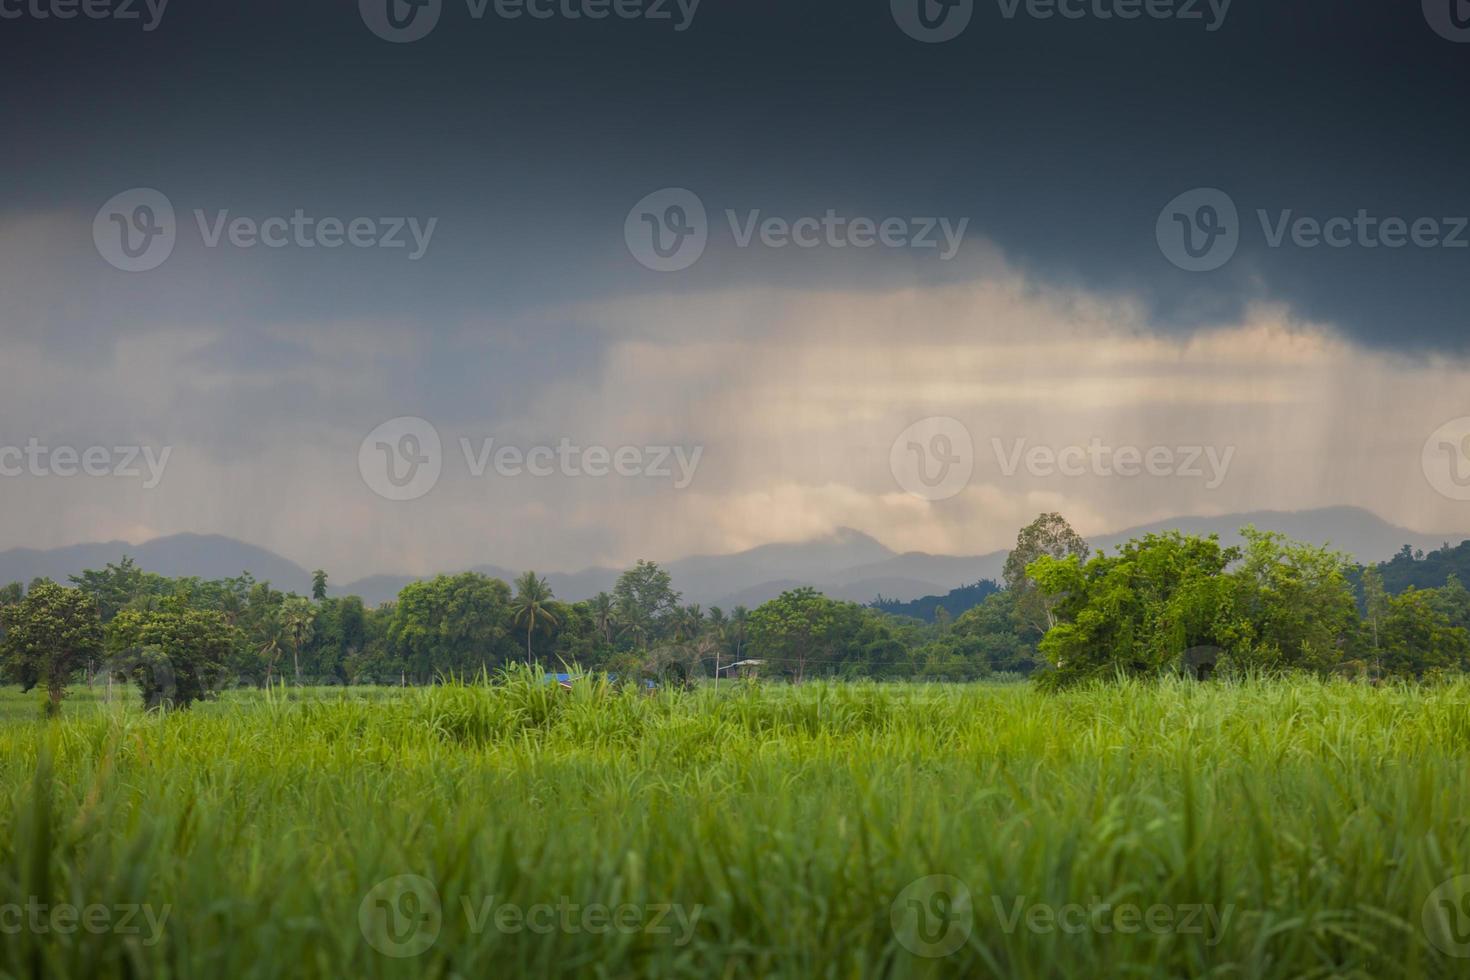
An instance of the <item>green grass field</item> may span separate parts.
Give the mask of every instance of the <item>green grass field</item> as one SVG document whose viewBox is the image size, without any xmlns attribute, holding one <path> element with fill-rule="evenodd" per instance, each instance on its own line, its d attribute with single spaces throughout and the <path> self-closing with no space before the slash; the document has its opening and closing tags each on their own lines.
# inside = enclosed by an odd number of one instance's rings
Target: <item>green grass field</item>
<svg viewBox="0 0 1470 980">
<path fill-rule="evenodd" d="M 39 722 L 37 697 L 6 689 L 0 703 L 0 975 L 8 977 L 339 977 L 744 976 L 1249 977 L 1470 976 L 1470 861 L 1470 683 L 1410 689 L 1310 682 L 1132 685 L 1045 695 L 1025 685 L 735 687 L 648 696 L 583 682 L 571 693 L 521 681 L 495 686 L 239 693 L 162 718 L 80 691 L 57 723 Z"/>
</svg>

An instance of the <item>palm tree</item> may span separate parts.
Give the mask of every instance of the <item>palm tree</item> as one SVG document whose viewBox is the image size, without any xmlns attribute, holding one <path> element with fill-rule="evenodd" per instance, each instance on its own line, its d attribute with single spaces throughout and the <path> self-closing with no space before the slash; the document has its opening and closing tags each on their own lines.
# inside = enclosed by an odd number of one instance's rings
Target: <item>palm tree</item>
<svg viewBox="0 0 1470 980">
<path fill-rule="evenodd" d="M 274 667 L 281 654 L 281 635 L 279 623 L 273 619 L 266 626 L 267 631 L 258 652 L 266 666 L 265 681 L 266 688 L 270 686 Z"/>
<path fill-rule="evenodd" d="M 591 602 L 591 610 L 593 614 L 595 626 L 607 644 L 612 644 L 615 626 L 616 610 L 613 598 L 606 592 L 599 592 Z"/>
<path fill-rule="evenodd" d="M 733 651 L 736 661 L 742 659 L 749 615 L 747 608 L 742 605 L 736 605 L 729 618 L 726 634 L 728 639 L 733 645 Z"/>
<path fill-rule="evenodd" d="M 538 624 L 558 625 L 556 619 L 547 607 L 554 597 L 546 579 L 538 576 L 532 571 L 527 571 L 516 580 L 517 593 L 512 602 L 516 624 L 525 619 L 527 631 L 527 666 L 534 666 L 531 641 L 533 632 Z"/>
<path fill-rule="evenodd" d="M 293 596 L 282 605 L 280 612 L 280 622 L 292 646 L 295 680 L 299 687 L 301 680 L 301 674 L 299 656 L 302 645 L 310 641 L 313 634 L 313 627 L 317 612 L 311 602 L 299 597 Z"/>
<path fill-rule="evenodd" d="M 704 626 L 704 613 L 700 604 L 692 604 L 677 611 L 672 618 L 673 622 L 673 638 L 675 642 L 685 642 L 692 641 L 700 635 Z"/>
</svg>

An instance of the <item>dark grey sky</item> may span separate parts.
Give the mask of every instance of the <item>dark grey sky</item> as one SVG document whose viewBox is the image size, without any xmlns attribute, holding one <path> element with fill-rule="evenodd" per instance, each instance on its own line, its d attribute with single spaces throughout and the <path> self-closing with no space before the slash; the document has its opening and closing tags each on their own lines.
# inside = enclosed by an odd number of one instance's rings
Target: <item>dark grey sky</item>
<svg viewBox="0 0 1470 980">
<path fill-rule="evenodd" d="M 386 277 L 354 263 L 280 258 L 272 289 L 249 297 L 239 311 L 271 317 L 317 309 L 422 310 L 427 295 L 443 314 L 645 287 L 649 276 L 621 251 L 621 221 L 631 202 L 659 186 L 696 188 L 713 209 L 759 207 L 770 213 L 833 206 L 860 213 L 961 214 L 1032 274 L 1145 296 L 1165 328 L 1238 313 L 1243 300 L 1277 297 L 1374 345 L 1463 349 L 1470 250 L 1267 249 L 1254 209 L 1317 215 L 1447 216 L 1470 213 L 1464 170 L 1470 136 L 1458 95 L 1470 89 L 1470 47 L 1437 37 L 1416 4 L 1235 1 L 1217 31 L 1202 0 L 1199 21 L 1006 18 L 999 0 L 979 3 L 967 31 L 948 44 L 919 44 L 898 31 L 887 0 L 703 0 L 686 31 L 666 21 L 473 20 L 464 0 L 447 0 L 437 29 L 416 44 L 387 44 L 371 34 L 350 2 L 220 4 L 172 0 L 155 31 L 117 21 L 0 20 L 6 96 L 0 115 L 6 146 L 1 209 L 94 208 L 119 188 L 157 185 L 182 207 L 298 204 L 328 212 L 372 208 L 442 216 L 431 261 Z M 1242 209 L 1247 235 L 1230 267 L 1202 278 L 1163 262 L 1153 240 L 1153 221 L 1166 200 L 1196 185 L 1224 188 Z M 706 263 L 679 286 L 822 277 L 826 255 L 781 260 Z M 949 271 L 935 263 L 874 262 L 864 281 L 940 276 Z"/>
<path fill-rule="evenodd" d="M 1257 217 L 1426 219 L 1468 245 L 1470 131 L 1460 102 L 1470 76 L 1470 1 L 1198 0 L 973 0 L 969 26 L 945 43 L 921 43 L 899 26 L 919 0 L 701 0 L 683 31 L 678 0 L 657 3 L 672 19 L 508 19 L 448 0 L 427 37 L 391 44 L 368 27 L 391 0 L 169 0 L 153 30 L 144 0 L 137 20 L 37 17 L 68 0 L 0 0 L 0 449 L 27 441 L 175 446 L 167 482 L 144 495 L 125 482 L 0 480 L 0 547 L 189 531 L 223 532 L 357 574 L 489 562 L 552 568 L 720 551 L 855 526 L 895 547 L 970 554 L 1000 548 L 1039 509 L 1063 509 L 1089 534 L 1184 514 L 1355 504 L 1422 531 L 1470 527 L 1456 489 L 1432 487 L 1420 449 L 1464 409 L 1469 247 L 1272 247 Z M 656 482 L 469 480 L 456 460 L 458 437 L 701 446 L 699 482 L 679 494 Z M 1085 446 L 1091 439 L 1235 448 L 1229 482 L 1206 493 L 1190 481 L 1028 479 L 983 468 L 992 437 Z M 738 247 L 724 214 L 967 220 L 961 258 L 946 262 L 936 250 Z M 300 209 L 313 218 L 410 218 L 435 225 L 422 259 L 385 248 L 207 248 L 193 212 L 262 221 Z M 397 505 L 363 484 L 357 452 L 365 434 L 400 415 L 430 419 L 446 441 L 445 477 L 428 498 Z M 905 427 L 926 416 L 961 419 L 978 447 L 975 482 L 950 502 L 917 500 L 896 487 L 889 451 Z M 666 187 L 693 190 L 709 213 L 709 248 L 691 269 L 662 274 L 635 261 L 624 232 L 635 202 Z M 177 246 L 158 269 L 121 272 L 94 245 L 94 219 L 110 233 L 104 202 L 138 187 L 159 190 L 177 212 Z M 1211 271 L 1185 271 L 1165 256 L 1155 229 L 1173 198 L 1199 188 L 1219 188 L 1238 211 L 1234 257 Z M 1197 16 L 1102 18 L 1121 9 Z M 1036 17 L 1059 3 L 1082 17 Z M 643 12 L 659 0 L 608 0 Z"/>
</svg>

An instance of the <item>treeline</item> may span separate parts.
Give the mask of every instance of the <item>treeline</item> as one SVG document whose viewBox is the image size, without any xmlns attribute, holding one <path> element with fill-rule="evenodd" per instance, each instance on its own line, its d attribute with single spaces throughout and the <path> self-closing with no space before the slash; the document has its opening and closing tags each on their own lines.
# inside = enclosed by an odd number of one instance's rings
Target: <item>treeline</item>
<svg viewBox="0 0 1470 980">
<path fill-rule="evenodd" d="M 624 681 L 686 684 L 713 677 L 751 676 L 798 681 L 819 677 L 969 681 L 997 674 L 1038 675 L 1050 686 L 1119 675 L 1304 670 L 1373 679 L 1435 675 L 1470 667 L 1470 596 L 1453 574 L 1432 589 L 1409 585 L 1396 595 L 1387 583 L 1452 567 L 1449 558 L 1470 558 L 1470 542 L 1441 562 L 1407 552 L 1376 568 L 1355 568 L 1343 555 L 1247 528 L 1244 548 L 1223 548 L 1217 539 L 1164 533 L 1132 541 L 1111 555 L 1095 555 L 1059 514 L 1044 514 L 1021 531 L 1005 565 L 1003 587 L 986 581 L 950 595 L 977 602 L 956 617 L 944 601 L 866 606 L 831 599 L 809 588 L 791 590 L 751 611 L 685 604 L 664 568 L 643 560 L 620 576 L 613 590 L 581 602 L 562 601 L 534 571 L 510 583 L 471 572 L 412 583 L 392 602 L 370 609 L 357 597 L 329 597 L 326 572 L 315 572 L 311 596 L 284 593 L 246 575 L 231 579 L 166 578 L 140 569 L 129 559 L 72 577 L 67 587 L 45 580 L 0 589 L 0 677 L 27 688 L 44 687 L 54 711 L 69 685 L 83 679 L 122 678 L 137 684 L 145 704 L 183 706 L 232 686 L 433 683 L 447 677 L 473 677 L 524 662 L 548 670 L 597 670 Z"/>
<path fill-rule="evenodd" d="M 1043 610 L 1050 624 L 1038 647 L 1049 666 L 1044 682 L 1053 686 L 1126 675 L 1147 677 L 1182 671 L 1199 676 L 1300 671 L 1370 680 L 1429 679 L 1470 669 L 1470 594 L 1453 574 L 1437 588 L 1408 587 L 1393 595 L 1385 583 L 1385 565 L 1356 569 L 1343 554 L 1246 527 L 1243 547 L 1222 547 L 1216 536 L 1205 538 L 1174 533 L 1150 535 L 1131 541 L 1112 555 L 1044 554 L 1028 564 L 1022 601 Z"/>
<path fill-rule="evenodd" d="M 311 597 L 282 592 L 247 575 L 221 580 L 159 577 L 126 559 L 73 577 L 67 587 L 47 580 L 0 588 L 0 679 L 50 691 L 51 710 L 58 708 L 68 686 L 85 679 L 122 678 L 137 684 L 145 704 L 184 706 L 225 688 L 273 684 L 430 684 L 447 677 L 474 677 L 516 664 L 532 664 L 549 671 L 596 670 L 626 681 L 689 684 L 703 678 L 749 676 L 799 681 L 814 677 L 972 680 L 999 670 L 1029 673 L 1033 647 L 998 641 L 980 616 L 931 624 L 828 598 L 811 589 L 795 589 L 753 610 L 684 604 L 666 569 L 644 560 L 621 575 L 612 591 L 578 603 L 557 599 L 543 578 L 529 571 L 512 583 L 470 572 L 411 583 L 392 602 L 370 609 L 357 597 L 329 597 L 326 572 L 316 571 Z"/>
</svg>

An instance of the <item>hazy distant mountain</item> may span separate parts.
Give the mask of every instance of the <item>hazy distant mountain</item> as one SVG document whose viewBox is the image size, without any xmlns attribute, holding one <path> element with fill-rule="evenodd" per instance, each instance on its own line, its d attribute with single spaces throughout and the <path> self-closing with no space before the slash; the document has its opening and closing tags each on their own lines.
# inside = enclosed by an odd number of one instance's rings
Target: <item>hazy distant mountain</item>
<svg viewBox="0 0 1470 980">
<path fill-rule="evenodd" d="M 862 532 L 842 528 L 833 534 L 804 542 L 767 545 L 736 554 L 692 557 L 665 563 L 685 601 L 711 605 L 753 607 L 787 589 L 809 584 L 836 598 L 867 603 L 878 595 L 904 601 L 939 595 L 986 578 L 999 579 L 1006 551 L 965 557 L 893 552 Z M 76 546 L 46 551 L 19 549 L 0 553 L 0 583 L 46 576 L 64 582 L 68 575 L 131 555 L 142 568 L 169 576 L 230 577 L 246 571 L 282 589 L 306 593 L 311 585 L 309 571 L 271 552 L 221 536 L 177 535 L 135 546 L 117 542 Z M 1247 524 L 1316 543 L 1330 544 L 1364 562 L 1390 559 L 1404 544 L 1427 551 L 1470 537 L 1464 534 L 1419 534 L 1394 526 L 1363 509 L 1341 507 L 1299 512 L 1259 512 L 1208 518 L 1187 516 L 1092 539 L 1095 547 L 1110 549 L 1142 533 L 1173 528 L 1196 534 L 1218 533 L 1226 544 L 1239 542 L 1238 529 Z M 575 602 L 612 587 L 621 569 L 594 568 L 572 573 L 551 573 L 546 575 L 557 597 Z M 372 605 L 393 599 L 415 576 L 377 575 L 333 587 L 334 594 L 356 594 Z M 482 565 L 470 570 L 512 581 L 516 572 L 494 565 Z"/>
<path fill-rule="evenodd" d="M 137 545 L 119 541 L 78 545 L 49 550 L 19 549 L 0 552 L 0 582 L 20 581 L 27 583 L 38 577 L 46 577 L 66 585 L 68 577 L 88 569 L 99 569 L 130 555 L 142 569 L 169 577 L 195 576 L 206 579 L 230 578 L 247 572 L 281 590 L 308 593 L 312 577 L 308 571 L 273 552 L 226 537 L 213 535 L 180 534 L 156 539 Z"/>
</svg>

